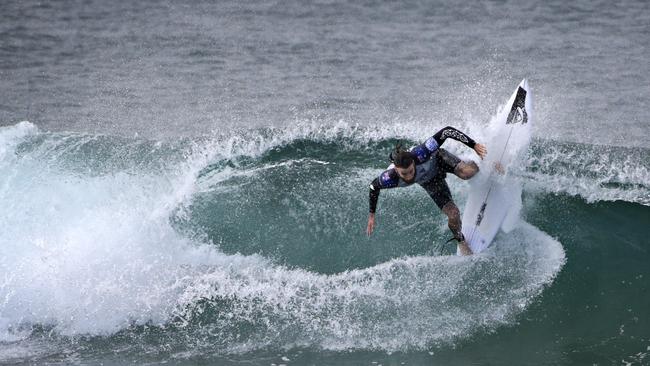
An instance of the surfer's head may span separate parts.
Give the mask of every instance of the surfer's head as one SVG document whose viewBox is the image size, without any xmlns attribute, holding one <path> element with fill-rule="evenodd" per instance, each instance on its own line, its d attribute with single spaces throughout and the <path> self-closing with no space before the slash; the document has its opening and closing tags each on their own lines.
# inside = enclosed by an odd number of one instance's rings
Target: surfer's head
<svg viewBox="0 0 650 366">
<path fill-rule="evenodd" d="M 406 181 L 410 181 L 414 178 L 415 172 L 415 167 L 413 155 L 408 151 L 402 149 L 401 144 L 398 144 L 391 154 L 390 158 L 393 163 L 398 174 L 402 179 Z"/>
</svg>

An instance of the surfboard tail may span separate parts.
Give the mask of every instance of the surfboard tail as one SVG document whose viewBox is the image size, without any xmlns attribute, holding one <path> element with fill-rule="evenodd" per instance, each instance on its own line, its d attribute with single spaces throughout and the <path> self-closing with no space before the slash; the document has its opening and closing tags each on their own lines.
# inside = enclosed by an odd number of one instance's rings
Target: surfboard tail
<svg viewBox="0 0 650 366">
<path fill-rule="evenodd" d="M 490 242 L 478 229 L 475 225 L 467 225 L 463 224 L 463 234 L 467 243 L 474 253 L 479 253 L 484 250 L 489 246 Z"/>
</svg>

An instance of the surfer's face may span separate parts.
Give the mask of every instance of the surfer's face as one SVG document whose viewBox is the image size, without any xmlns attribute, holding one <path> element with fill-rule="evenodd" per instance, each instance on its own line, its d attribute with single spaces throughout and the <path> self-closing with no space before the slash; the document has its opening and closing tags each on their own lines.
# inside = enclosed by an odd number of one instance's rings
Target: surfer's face
<svg viewBox="0 0 650 366">
<path fill-rule="evenodd" d="M 402 179 L 407 182 L 411 181 L 414 179 L 415 171 L 415 163 L 413 162 L 408 168 L 395 167 L 395 169 L 400 177 Z"/>
</svg>

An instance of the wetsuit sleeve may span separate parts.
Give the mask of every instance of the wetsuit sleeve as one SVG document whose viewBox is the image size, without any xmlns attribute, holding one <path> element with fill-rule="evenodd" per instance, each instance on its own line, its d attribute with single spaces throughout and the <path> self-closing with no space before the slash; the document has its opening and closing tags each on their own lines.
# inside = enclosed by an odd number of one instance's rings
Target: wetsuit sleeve
<svg viewBox="0 0 650 366">
<path fill-rule="evenodd" d="M 431 137 L 425 141 L 424 146 L 431 152 L 437 150 L 444 142 L 448 138 L 450 138 L 460 142 L 471 148 L 475 148 L 476 142 L 472 138 L 460 131 L 450 126 L 447 126 L 439 131 Z"/>
<path fill-rule="evenodd" d="M 378 177 L 373 180 L 370 185 L 369 198 L 369 213 L 375 213 L 380 191 L 382 189 L 394 188 L 398 186 L 399 178 L 395 170 L 394 169 L 390 169 L 385 171 Z"/>
</svg>

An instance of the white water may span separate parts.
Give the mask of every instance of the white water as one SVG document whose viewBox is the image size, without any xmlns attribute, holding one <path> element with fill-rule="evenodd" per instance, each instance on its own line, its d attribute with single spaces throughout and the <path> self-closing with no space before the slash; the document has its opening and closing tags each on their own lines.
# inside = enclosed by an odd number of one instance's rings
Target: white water
<svg viewBox="0 0 650 366">
<path fill-rule="evenodd" d="M 31 325 L 48 325 L 61 335 L 108 335 L 139 323 L 167 324 L 170 320 L 186 317 L 191 321 L 198 299 L 231 299 L 238 305 L 228 308 L 234 323 L 262 316 L 269 328 L 247 343 L 232 342 L 228 351 L 241 352 L 271 343 L 315 345 L 327 349 L 372 348 L 390 350 L 421 348 L 431 343 L 448 342 L 512 321 L 556 274 L 565 260 L 561 244 L 522 221 L 509 236 L 497 238 L 498 245 L 486 255 L 469 259 L 418 257 L 396 259 L 370 268 L 332 275 L 325 275 L 279 266 L 259 256 L 224 255 L 214 246 L 180 235 L 168 222 L 174 210 L 188 201 L 197 190 L 210 189 L 220 183 L 215 176 L 207 176 L 200 186 L 195 185 L 198 172 L 217 157 L 255 156 L 299 138 L 318 140 L 350 139 L 350 143 L 399 136 L 415 139 L 430 128 L 397 128 L 393 131 L 365 130 L 341 123 L 337 128 L 322 129 L 309 125 L 287 133 L 270 132 L 272 138 L 231 137 L 226 144 L 217 138 L 188 155 L 187 161 L 175 162 L 160 171 L 117 170 L 98 174 L 84 174 L 63 164 L 60 156 L 78 156 L 56 135 L 44 134 L 31 124 L 23 123 L 0 130 L 0 197 L 2 202 L 0 240 L 0 340 L 13 341 L 29 336 Z M 630 162 L 622 165 L 609 162 L 611 171 L 620 180 L 644 182 L 643 168 Z M 495 288 L 479 300 L 487 306 L 478 308 L 470 305 L 487 282 Z M 20 149 L 19 144 L 32 139 L 46 139 L 38 148 Z M 442 305 L 454 311 L 433 311 Z M 228 325 L 215 322 L 214 328 Z M 554 155 L 543 159 L 561 159 Z M 254 170 L 243 174 L 261 174 Z M 371 314 L 365 319 L 359 314 Z"/>
<path fill-rule="evenodd" d="M 449 257 L 417 257 L 397 259 L 362 270 L 326 275 L 276 265 L 259 256 L 225 255 L 214 246 L 181 236 L 170 224 L 169 218 L 179 205 L 191 198 L 197 173 L 217 153 L 201 151 L 174 169 L 139 174 L 126 170 L 88 176 L 72 171 L 57 163 L 57 154 L 71 153 L 55 143 L 57 136 L 49 136 L 39 147 L 20 151 L 16 148 L 29 138 L 44 137 L 32 124 L 23 123 L 0 131 L 2 151 L 0 166 L 2 181 L 0 221 L 0 341 L 15 341 L 29 336 L 32 325 L 43 325 L 62 335 L 108 335 L 137 324 L 165 324 L 173 319 L 191 319 L 197 312 L 195 305 L 200 299 L 231 299 L 235 305 L 228 307 L 230 322 L 266 321 L 266 330 L 249 342 L 229 344 L 229 352 L 247 351 L 271 343 L 315 345 L 327 349 L 372 348 L 392 351 L 407 348 L 422 348 L 431 343 L 448 342 L 470 335 L 480 329 L 510 322 L 556 275 L 565 259 L 560 243 L 524 222 L 515 233 L 503 239 L 502 249 L 469 259 Z M 228 328 L 229 324 L 216 321 L 205 330 L 215 333 Z M 489 282 L 494 288 L 486 293 L 483 286 Z M 476 307 L 477 295 L 486 306 Z M 263 150 L 258 144 L 251 152 Z"/>
</svg>

